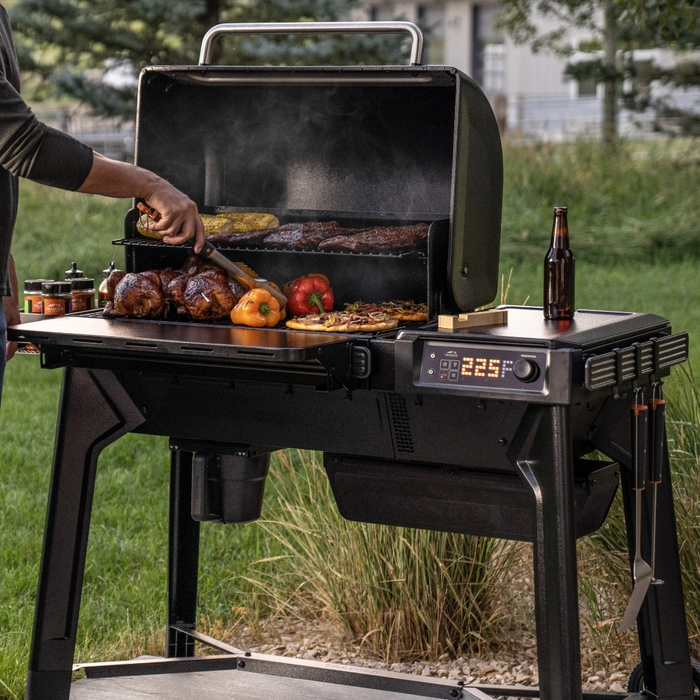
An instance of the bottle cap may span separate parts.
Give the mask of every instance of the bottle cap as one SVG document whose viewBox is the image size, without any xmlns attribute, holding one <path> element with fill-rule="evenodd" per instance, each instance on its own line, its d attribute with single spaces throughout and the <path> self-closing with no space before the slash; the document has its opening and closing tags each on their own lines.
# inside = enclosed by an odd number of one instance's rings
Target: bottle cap
<svg viewBox="0 0 700 700">
<path fill-rule="evenodd" d="M 24 291 L 28 292 L 32 291 L 41 292 L 42 288 L 42 284 L 45 282 L 51 282 L 54 280 L 44 279 L 34 279 L 32 280 L 25 280 L 24 285 Z"/>
<path fill-rule="evenodd" d="M 71 280 L 71 290 L 74 291 L 85 290 L 89 290 L 94 289 L 94 278 L 86 278 L 76 278 Z"/>
<path fill-rule="evenodd" d="M 51 281 L 42 283 L 42 293 L 47 295 L 64 294 L 69 294 L 71 291 L 71 282 L 70 281 Z"/>
<path fill-rule="evenodd" d="M 110 276 L 111 272 L 115 270 L 115 265 L 114 261 L 111 261 L 109 267 L 103 270 L 102 275 L 104 279 L 106 279 Z"/>
<path fill-rule="evenodd" d="M 65 272 L 65 279 L 69 280 L 71 279 L 80 278 L 84 276 L 82 271 L 77 268 L 77 262 L 71 262 L 71 268 Z"/>
</svg>

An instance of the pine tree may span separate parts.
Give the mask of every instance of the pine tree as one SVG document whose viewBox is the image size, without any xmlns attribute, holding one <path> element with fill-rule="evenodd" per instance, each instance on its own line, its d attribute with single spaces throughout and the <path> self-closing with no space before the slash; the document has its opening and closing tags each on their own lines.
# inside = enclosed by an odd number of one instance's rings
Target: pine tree
<svg viewBox="0 0 700 700">
<path fill-rule="evenodd" d="M 121 65 L 135 75 L 147 65 L 189 65 L 197 63 L 202 39 L 209 27 L 225 22 L 333 21 L 347 18 L 359 0 L 16 0 L 10 11 L 21 67 L 27 73 L 39 77 L 42 93 L 69 96 L 87 105 L 97 114 L 132 118 L 135 110 L 136 87 L 111 87 L 99 79 L 105 69 Z M 214 63 L 250 65 L 380 64 L 401 61 L 402 43 L 398 37 L 353 35 L 346 37 L 266 37 L 228 38 L 217 43 Z"/>
</svg>

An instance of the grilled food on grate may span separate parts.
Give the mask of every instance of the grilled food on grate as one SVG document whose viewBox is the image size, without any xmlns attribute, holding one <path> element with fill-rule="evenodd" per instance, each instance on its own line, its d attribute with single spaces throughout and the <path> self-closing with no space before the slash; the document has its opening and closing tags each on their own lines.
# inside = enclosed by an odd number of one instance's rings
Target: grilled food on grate
<svg viewBox="0 0 700 700">
<path fill-rule="evenodd" d="M 233 234 L 238 232 L 259 231 L 265 231 L 279 226 L 279 220 L 274 215 L 262 213 L 235 212 L 214 215 L 200 214 L 207 238 L 211 236 L 223 234 Z M 138 218 L 136 228 L 140 234 L 151 238 L 162 239 L 164 234 L 151 230 L 149 216 L 144 214 Z"/>
<path fill-rule="evenodd" d="M 216 245 L 239 246 L 259 246 L 265 248 L 277 248 L 297 250 L 347 250 L 357 252 L 397 251 L 424 248 L 427 241 L 428 225 L 424 223 L 406 226 L 390 226 L 355 229 L 341 227 L 336 221 L 322 222 L 291 223 L 271 229 L 262 229 L 236 233 L 223 233 L 209 237 L 210 241 Z"/>
<path fill-rule="evenodd" d="M 318 246 L 318 250 L 334 250 L 345 249 L 357 252 L 372 252 L 416 248 L 424 245 L 427 240 L 428 230 L 428 224 L 417 224 L 409 226 L 374 227 L 362 230 L 350 235 L 344 234 L 324 240 Z"/>
</svg>

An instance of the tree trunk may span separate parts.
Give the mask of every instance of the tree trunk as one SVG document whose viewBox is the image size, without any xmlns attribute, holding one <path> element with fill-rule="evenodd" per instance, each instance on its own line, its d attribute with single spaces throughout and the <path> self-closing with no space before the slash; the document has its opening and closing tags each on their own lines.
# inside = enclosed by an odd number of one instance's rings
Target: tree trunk
<svg viewBox="0 0 700 700">
<path fill-rule="evenodd" d="M 206 10 L 202 18 L 204 33 L 205 33 L 212 27 L 220 23 L 221 0 L 206 0 L 205 6 Z M 220 40 L 215 42 L 212 48 L 211 59 L 211 64 L 216 65 L 221 55 Z"/>
<path fill-rule="evenodd" d="M 604 84 L 603 110 L 602 121 L 602 133 L 604 145 L 612 147 L 617 141 L 617 89 L 619 80 L 616 59 L 618 35 L 617 14 L 614 0 L 605 0 L 604 15 L 604 62 L 603 66 Z"/>
</svg>

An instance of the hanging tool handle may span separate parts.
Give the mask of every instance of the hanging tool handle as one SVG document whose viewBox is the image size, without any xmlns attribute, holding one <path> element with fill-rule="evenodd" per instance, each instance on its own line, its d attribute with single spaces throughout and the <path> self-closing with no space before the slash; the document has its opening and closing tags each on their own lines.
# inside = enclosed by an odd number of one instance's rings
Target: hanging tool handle
<svg viewBox="0 0 700 700">
<path fill-rule="evenodd" d="M 648 435 L 649 431 L 648 414 L 649 412 L 646 405 L 635 403 L 632 407 L 632 422 L 631 427 L 632 431 L 631 450 L 632 448 L 633 490 L 644 490 L 645 486 L 646 475 L 648 467 Z"/>
<path fill-rule="evenodd" d="M 655 484 L 661 483 L 664 454 L 665 441 L 666 437 L 665 432 L 665 401 L 662 399 L 653 399 L 649 402 L 650 426 L 651 439 L 650 446 L 650 465 L 649 482 Z"/>
</svg>

